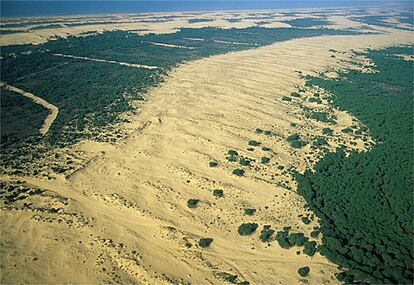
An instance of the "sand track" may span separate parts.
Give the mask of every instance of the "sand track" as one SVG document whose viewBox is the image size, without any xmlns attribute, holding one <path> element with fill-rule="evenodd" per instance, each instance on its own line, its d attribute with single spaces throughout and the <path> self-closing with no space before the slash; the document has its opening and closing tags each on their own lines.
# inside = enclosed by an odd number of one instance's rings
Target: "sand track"
<svg viewBox="0 0 414 285">
<path fill-rule="evenodd" d="M 41 135 L 46 135 L 54 121 L 57 118 L 59 111 L 58 107 L 35 95 L 13 86 L 9 85 L 5 83 L 1 82 L 0 86 L 5 88 L 6 89 L 20 94 L 26 97 L 31 99 L 34 102 L 43 106 L 51 111 L 49 115 L 45 119 L 43 124 L 39 131 Z"/>
<path fill-rule="evenodd" d="M 66 180 L 61 177 L 55 180 L 27 180 L 32 184 L 52 190 L 59 194 L 70 198 L 70 203 L 62 208 L 61 212 L 78 213 L 76 227 L 38 218 L 34 220 L 28 210 L 4 212 L 4 223 L 11 226 L 2 232 L 5 252 L 16 252 L 15 256 L 3 255 L 4 269 L 1 282 L 19 281 L 47 283 L 65 282 L 102 283 L 106 282 L 156 284 L 186 283 L 201 284 L 228 284 L 219 273 L 238 274 L 238 281 L 248 280 L 252 284 L 335 284 L 334 273 L 338 272 L 337 267 L 318 254 L 311 258 L 295 251 L 300 249 L 283 250 L 274 241 L 269 245 L 260 241 L 257 233 L 251 236 L 239 236 L 236 228 L 243 222 L 258 222 L 261 228 L 268 223 L 276 230 L 289 225 L 308 236 L 315 222 L 305 226 L 297 216 L 304 213 L 304 200 L 285 186 L 296 186 L 287 171 L 277 169 L 277 165 L 287 168 L 292 166 L 300 171 L 311 165 L 306 158 L 311 155 L 309 148 L 297 150 L 291 148 L 284 138 L 295 132 L 308 136 L 321 134 L 324 127 L 332 127 L 338 135 L 335 139 L 347 145 L 352 138 L 341 134 L 340 130 L 358 122 L 348 114 L 334 109 L 339 119 L 335 126 L 304 118 L 298 105 L 280 100 L 298 89 L 294 86 L 305 84 L 295 71 L 301 70 L 304 74 L 316 74 L 329 66 L 340 67 L 345 64 L 340 60 L 351 58 L 350 49 L 376 48 L 398 43 L 411 43 L 412 32 L 395 31 L 387 34 L 363 36 L 328 36 L 293 40 L 255 49 L 215 56 L 183 64 L 171 72 L 163 85 L 152 90 L 142 112 L 127 127 L 136 131 L 119 144 L 85 143 L 82 149 L 99 152 L 101 156 Z M 246 168 L 246 175 L 240 178 L 232 174 L 232 170 L 240 165 L 226 161 L 226 153 L 230 148 L 257 161 L 252 168 Z M 247 142 L 253 139 L 272 149 L 271 153 L 262 151 L 259 147 L 249 152 Z M 309 265 L 312 271 L 306 282 L 296 274 L 299 266 Z M 202 249 L 196 245 L 200 237 L 211 237 L 215 240 L 209 249 Z M 192 209 L 186 206 L 188 198 L 200 199 L 199 207 Z M 255 207 L 258 213 L 251 217 L 243 215 L 244 207 Z M 211 193 L 216 187 L 224 190 L 224 198 L 215 198 Z M 271 137 L 255 133 L 256 127 L 276 133 Z M 272 159 L 268 166 L 257 162 L 265 155 Z M 333 58 L 329 49 L 334 49 L 345 53 Z M 364 150 L 362 141 L 356 140 L 356 149 Z M 12 264 L 27 264 L 23 271 Z M 211 160 L 219 162 L 217 167 L 208 166 Z M 37 261 L 31 261 L 34 255 L 41 256 Z M 319 108 L 330 108 L 326 103 Z M 338 143 L 331 140 L 332 148 Z"/>
<path fill-rule="evenodd" d="M 152 66 L 137 64 L 128 63 L 115 61 L 109 60 L 100 59 L 92 58 L 87 57 L 70 55 L 64 54 L 53 54 L 56 56 L 70 58 L 83 60 L 90 61 L 105 63 L 116 64 L 120 65 L 125 66 L 136 68 L 153 69 L 157 69 L 160 67 L 156 66 Z"/>
</svg>

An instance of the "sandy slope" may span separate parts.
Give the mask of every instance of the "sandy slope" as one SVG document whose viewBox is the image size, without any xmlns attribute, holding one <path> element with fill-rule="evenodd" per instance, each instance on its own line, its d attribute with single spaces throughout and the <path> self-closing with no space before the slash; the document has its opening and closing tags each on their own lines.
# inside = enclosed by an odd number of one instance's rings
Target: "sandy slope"
<svg viewBox="0 0 414 285">
<path fill-rule="evenodd" d="M 394 31 L 383 35 L 359 36 L 336 36 L 299 39 L 251 50 L 216 56 L 184 64 L 172 71 L 163 86 L 152 90 L 141 114 L 125 127 L 134 130 L 127 139 L 114 146 L 89 142 L 79 146 L 86 151 L 95 152 L 97 156 L 90 164 L 67 179 L 61 177 L 55 180 L 27 179 L 27 183 L 50 190 L 29 199 L 33 209 L 2 211 L 2 283 L 15 282 L 74 282 L 78 283 L 135 282 L 144 284 L 183 283 L 204 284 L 226 284 L 219 272 L 225 272 L 238 275 L 238 281 L 246 280 L 254 284 L 294 284 L 302 282 L 297 273 L 297 267 L 309 265 L 312 270 L 308 279 L 311 284 L 335 283 L 333 275 L 337 271 L 336 266 L 317 254 L 312 258 L 296 253 L 297 249 L 283 250 L 274 242 L 268 245 L 259 241 L 257 232 L 251 236 L 238 236 L 237 226 L 243 222 L 257 222 L 261 227 L 269 223 L 276 231 L 289 224 L 295 230 L 309 234 L 316 221 L 307 226 L 300 222 L 298 215 L 304 213 L 302 198 L 285 186 L 295 186 L 286 170 L 278 170 L 275 166 L 294 167 L 302 171 L 308 164 L 309 147 L 299 150 L 292 149 L 284 139 L 288 135 L 298 131 L 306 137 L 321 133 L 325 124 L 303 118 L 300 109 L 294 104 L 281 101 L 282 97 L 296 90 L 295 85 L 304 83 L 295 70 L 308 74 L 324 70 L 327 66 L 340 67 L 342 59 L 349 59 L 351 49 L 385 46 L 396 43 L 412 42 L 412 34 L 401 31 Z M 236 166 L 225 159 L 225 153 L 230 149 L 234 149 L 246 156 L 258 159 L 265 154 L 272 158 L 268 166 L 256 162 L 243 178 L 230 174 Z M 337 131 L 358 122 L 346 113 L 333 110 L 338 116 L 338 124 L 330 127 Z M 246 150 L 248 141 L 253 139 L 272 149 L 270 155 L 257 148 L 252 152 Z M 363 149 L 362 142 L 341 134 L 332 140 L 332 145 L 356 140 L 358 149 Z M 215 240 L 209 249 L 201 249 L 196 245 L 200 237 L 211 237 Z M 202 200 L 197 208 L 191 209 L 185 204 L 190 197 Z M 257 208 L 256 216 L 248 217 L 243 214 L 244 207 Z M 276 135 L 269 137 L 255 133 L 256 128 L 273 131 Z M 224 198 L 216 198 L 211 194 L 214 188 L 223 188 Z M 217 168 L 208 167 L 211 160 L 220 162 Z M 332 57 L 329 49 L 345 52 Z M 38 210 L 39 208 L 58 209 L 57 213 Z"/>
</svg>

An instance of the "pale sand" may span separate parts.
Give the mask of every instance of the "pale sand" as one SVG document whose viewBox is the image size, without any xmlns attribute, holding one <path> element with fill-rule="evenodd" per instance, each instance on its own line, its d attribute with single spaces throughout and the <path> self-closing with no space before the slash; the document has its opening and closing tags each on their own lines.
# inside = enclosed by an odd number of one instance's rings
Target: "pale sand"
<svg viewBox="0 0 414 285">
<path fill-rule="evenodd" d="M 152 69 L 156 69 L 160 67 L 156 66 L 151 66 L 139 64 L 135 64 L 110 60 L 99 59 L 87 57 L 70 55 L 64 54 L 53 54 L 56 56 L 69 58 L 78 59 L 89 61 L 92 61 L 104 63 L 118 64 L 119 65 L 131 67 L 136 68 Z"/>
<path fill-rule="evenodd" d="M 41 135 L 46 135 L 54 121 L 57 118 L 59 111 L 58 107 L 35 95 L 31 93 L 25 91 L 14 86 L 12 86 L 2 82 L 0 82 L 0 86 L 4 88 L 22 95 L 32 100 L 36 103 L 41 105 L 47 109 L 51 110 L 49 114 L 46 118 L 39 131 Z"/>
<path fill-rule="evenodd" d="M 44 26 L 47 24 L 40 24 L 16 28 L 2 28 L 8 30 L 19 30 L 25 32 L 13 34 L 5 34 L 1 36 L 0 46 L 30 43 L 37 44 L 42 43 L 53 37 L 61 37 L 65 38 L 70 35 L 80 36 L 91 31 L 100 32 L 118 30 L 124 30 L 136 32 L 140 34 L 156 33 L 158 34 L 178 32 L 180 28 L 189 28 L 218 27 L 227 29 L 232 28 L 244 28 L 258 26 L 257 22 L 263 21 L 270 22 L 261 26 L 271 28 L 290 27 L 290 25 L 281 21 L 299 18 L 314 17 L 311 13 L 314 9 L 307 9 L 295 16 L 284 16 L 280 10 L 268 11 L 237 11 L 190 13 L 170 13 L 130 14 L 74 17 L 73 16 L 63 17 L 37 18 L 28 18 L 27 21 L 51 20 L 57 22 L 51 24 L 59 24 L 64 25 L 60 28 L 53 28 L 28 30 L 40 26 Z M 359 26 L 346 18 L 344 15 L 335 15 L 332 19 L 335 23 L 334 28 L 343 28 Z M 196 19 L 198 18 L 209 18 L 214 20 L 209 22 L 203 22 L 189 23 L 189 19 Z M 241 22 L 230 22 L 226 20 L 230 18 L 241 18 Z M 103 22 L 110 21 L 115 23 L 90 25 L 91 22 Z M 71 23 L 88 24 L 79 26 L 64 26 L 69 22 Z M 270 14 L 272 18 L 259 18 Z M 11 20 L 4 23 L 19 23 Z M 155 20 L 166 20 L 168 21 L 152 22 Z M 257 14 L 257 16 L 252 16 L 248 14 Z M 170 16 L 175 17 L 170 20 Z"/>
<path fill-rule="evenodd" d="M 412 43 L 412 33 L 394 30 L 382 35 L 356 36 L 328 36 L 293 40 L 255 49 L 216 56 L 183 64 L 171 72 L 163 85 L 151 91 L 141 113 L 125 126 L 132 133 L 128 138 L 116 145 L 88 142 L 79 145 L 84 151 L 96 153 L 97 157 L 87 166 L 65 180 L 63 176 L 51 181 L 27 177 L 27 183 L 52 190 L 47 196 L 34 196 L 24 201 L 33 203 L 34 207 L 53 207 L 61 209 L 56 214 L 25 210 L 2 211 L 2 282 L 76 283 L 135 282 L 146 284 L 170 284 L 171 279 L 196 284 L 229 284 L 213 272 L 222 271 L 239 275 L 238 281 L 248 280 L 253 284 L 290 284 L 305 283 L 297 274 L 298 267 L 307 265 L 312 268 L 308 279 L 310 284 L 336 283 L 332 275 L 337 272 L 336 266 L 317 254 L 312 258 L 294 253 L 300 248 L 283 250 L 273 241 L 269 247 L 258 239 L 259 231 L 267 223 L 277 230 L 289 225 L 308 236 L 316 222 L 305 226 L 297 215 L 304 213 L 304 200 L 293 191 L 287 190 L 279 184 L 287 179 L 290 186 L 296 186 L 289 174 L 276 169 L 275 162 L 301 171 L 312 164 L 305 158 L 309 153 L 309 147 L 299 150 L 291 149 L 284 137 L 295 132 L 301 133 L 305 138 L 321 133 L 325 126 L 333 128 L 338 135 L 331 141 L 332 147 L 340 141 L 348 145 L 350 140 L 358 142 L 356 149 L 363 150 L 362 142 L 338 131 L 358 122 L 347 113 L 334 110 L 338 117 L 338 125 L 329 125 L 306 119 L 295 104 L 283 102 L 281 98 L 305 83 L 295 71 L 311 74 L 325 70 L 328 66 L 338 68 L 345 65 L 341 60 L 350 60 L 350 49 L 378 48 L 398 43 Z M 264 155 L 270 156 L 258 148 L 253 152 L 246 151 L 247 142 L 252 139 L 257 140 L 273 150 L 270 164 L 247 170 L 245 177 L 236 177 L 230 173 L 236 166 L 225 160 L 225 153 L 232 148 L 244 155 L 258 159 Z M 251 236 L 238 236 L 236 227 L 243 222 L 258 222 L 259 230 Z M 209 249 L 201 249 L 195 245 L 200 237 L 213 237 L 214 241 Z M 256 127 L 272 131 L 278 135 L 269 138 L 255 133 Z M 189 198 L 197 198 L 202 200 L 197 208 L 189 209 L 186 204 Z M 242 214 L 245 207 L 257 208 L 257 214 L 249 218 Z M 214 198 L 212 193 L 213 188 L 223 188 L 225 198 Z M 208 165 L 211 160 L 219 161 L 219 166 L 213 169 Z M 333 58 L 329 48 L 340 52 Z M 184 246 L 188 242 L 194 245 L 189 249 Z M 318 108 L 330 109 L 326 103 Z M 289 125 L 293 122 L 298 125 L 294 128 Z M 279 174 L 272 180 L 272 173 Z"/>
</svg>

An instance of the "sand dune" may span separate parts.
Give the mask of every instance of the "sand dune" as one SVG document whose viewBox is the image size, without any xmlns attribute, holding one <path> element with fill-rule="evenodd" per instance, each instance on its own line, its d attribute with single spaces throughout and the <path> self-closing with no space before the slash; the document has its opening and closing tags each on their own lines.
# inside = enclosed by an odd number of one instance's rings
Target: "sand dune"
<svg viewBox="0 0 414 285">
<path fill-rule="evenodd" d="M 30 198 L 31 209 L 3 211 L 2 238 L 2 283 L 23 282 L 58 283 L 62 282 L 87 283 L 123 283 L 136 282 L 144 284 L 226 284 L 223 273 L 238 275 L 238 282 L 246 280 L 253 284 L 334 284 L 337 267 L 318 254 L 311 258 L 303 254 L 296 255 L 297 247 L 286 251 L 273 242 L 269 245 L 260 241 L 257 232 L 250 236 L 240 236 L 237 232 L 238 225 L 244 222 L 257 222 L 261 228 L 268 223 L 277 230 L 288 225 L 308 235 L 317 221 L 305 226 L 297 216 L 304 213 L 304 200 L 294 192 L 295 183 L 286 169 L 293 167 L 301 171 L 312 165 L 307 156 L 311 156 L 309 147 L 297 150 L 291 148 L 285 138 L 296 131 L 308 138 L 321 134 L 324 127 L 329 126 L 338 134 L 330 141 L 332 149 L 339 143 L 357 142 L 356 149 L 365 150 L 362 141 L 340 132 L 343 128 L 360 122 L 345 112 L 334 110 L 324 102 L 319 108 L 330 110 L 338 116 L 337 125 L 330 125 L 304 118 L 298 104 L 282 102 L 281 98 L 305 84 L 296 71 L 301 71 L 305 74 L 315 74 L 329 67 L 340 68 L 352 57 L 351 49 L 377 48 L 397 43 L 412 43 L 412 33 L 404 31 L 391 31 L 384 34 L 357 36 L 328 36 L 293 40 L 255 49 L 221 55 L 186 63 L 171 71 L 163 85 L 151 91 L 141 113 L 123 127 L 133 130 L 128 138 L 116 145 L 88 142 L 78 145 L 83 151 L 96 153 L 97 158 L 67 179 L 61 177 L 51 180 L 29 178 L 20 180 L 48 191 Z M 233 175 L 232 171 L 237 165 L 226 160 L 226 153 L 230 148 L 257 160 L 242 178 Z M 249 140 L 255 140 L 272 149 L 270 153 L 257 148 L 253 151 L 247 151 Z M 298 276 L 297 268 L 305 265 L 310 266 L 312 271 L 306 281 Z M 202 249 L 196 245 L 202 236 L 215 239 L 210 248 Z M 192 210 L 186 204 L 189 198 L 200 199 L 200 205 Z M 245 216 L 242 211 L 246 207 L 257 208 L 255 216 Z M 224 189 L 224 197 L 216 199 L 211 192 L 216 188 Z M 256 128 L 273 131 L 274 135 L 269 137 L 255 132 Z M 260 164 L 260 157 L 266 155 L 271 158 L 269 165 Z M 57 212 L 35 210 L 43 207 L 57 209 Z M 218 161 L 218 167 L 209 167 L 209 161 Z M 334 59 L 329 49 L 340 51 Z M 276 166 L 285 166 L 283 171 Z"/>
<path fill-rule="evenodd" d="M 296 130 L 305 136 L 321 133 L 324 124 L 302 118 L 298 106 L 281 101 L 282 96 L 296 90 L 295 85 L 304 85 L 295 70 L 309 75 L 323 70 L 328 66 L 341 67 L 341 60 L 350 58 L 349 50 L 383 46 L 411 41 L 407 32 L 395 31 L 382 35 L 358 36 L 333 36 L 294 40 L 256 49 L 216 56 L 187 63 L 172 71 L 163 86 L 152 90 L 141 114 L 125 127 L 136 131 L 120 144 L 114 146 L 90 142 L 80 146 L 86 151 L 95 151 L 100 154 L 98 158 L 66 180 L 62 177 L 52 181 L 30 178 L 26 182 L 49 191 L 30 199 L 34 209 L 47 205 L 58 209 L 57 214 L 33 210 L 3 211 L 2 240 L 2 283 L 15 282 L 76 282 L 89 283 L 112 282 L 138 282 L 144 284 L 168 284 L 172 282 L 200 284 L 224 284 L 223 272 L 238 275 L 238 281 L 246 280 L 254 284 L 292 284 L 302 282 L 296 272 L 298 267 L 308 265 L 313 269 L 308 279 L 311 284 L 335 283 L 333 275 L 338 269 L 319 254 L 311 258 L 292 250 L 281 249 L 274 241 L 269 246 L 258 239 L 258 233 L 247 237 L 237 235 L 237 226 L 243 222 L 258 222 L 261 227 L 270 223 L 275 230 L 290 224 L 295 230 L 309 234 L 316 222 L 307 226 L 301 223 L 298 215 L 303 214 L 304 199 L 284 186 L 295 185 L 287 171 L 276 169 L 277 164 L 302 170 L 311 164 L 305 159 L 310 149 L 297 150 L 291 149 L 284 138 Z M 256 160 L 253 167 L 247 171 L 245 177 L 237 177 L 230 172 L 236 167 L 226 160 L 225 155 L 230 148 Z M 264 153 L 258 147 L 254 152 L 247 151 L 247 143 L 251 138 L 272 149 L 270 165 L 261 165 L 257 162 Z M 330 126 L 337 130 L 356 122 L 349 114 L 337 111 L 338 125 Z M 196 245 L 200 237 L 211 237 L 215 240 L 209 249 L 202 249 Z M 186 202 L 190 198 L 201 199 L 200 205 L 194 209 L 187 208 Z M 256 128 L 273 131 L 277 136 L 268 137 L 254 133 Z M 256 216 L 248 217 L 243 214 L 244 207 L 257 208 Z M 224 198 L 216 198 L 211 194 L 214 188 L 223 188 Z M 332 59 L 329 48 L 346 52 Z M 338 135 L 337 140 L 346 143 L 353 138 Z M 211 160 L 218 161 L 218 167 L 208 167 Z M 298 125 L 294 128 L 290 127 L 292 122 Z M 362 143 L 356 146 L 363 150 Z"/>
</svg>

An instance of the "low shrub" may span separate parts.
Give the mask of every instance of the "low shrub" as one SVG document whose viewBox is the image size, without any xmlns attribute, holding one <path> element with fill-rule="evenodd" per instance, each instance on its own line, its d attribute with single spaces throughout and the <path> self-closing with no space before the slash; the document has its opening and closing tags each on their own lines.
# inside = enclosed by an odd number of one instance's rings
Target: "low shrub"
<svg viewBox="0 0 414 285">
<path fill-rule="evenodd" d="M 238 156 L 238 152 L 234 150 L 228 150 L 228 153 L 227 154 L 231 156 Z"/>
<path fill-rule="evenodd" d="M 262 157 L 261 159 L 261 163 L 265 164 L 269 162 L 270 160 L 270 158 L 266 157 Z"/>
<path fill-rule="evenodd" d="M 256 231 L 258 224 L 256 223 L 242 223 L 238 228 L 238 233 L 241 235 L 249 235 Z"/>
<path fill-rule="evenodd" d="M 311 220 L 307 217 L 302 217 L 301 219 L 303 223 L 307 225 L 310 224 Z"/>
<path fill-rule="evenodd" d="M 256 213 L 256 209 L 252 208 L 245 208 L 244 211 L 245 214 L 248 215 L 254 215 Z"/>
<path fill-rule="evenodd" d="M 253 161 L 252 160 L 248 158 L 242 157 L 241 159 L 240 157 L 239 163 L 244 166 L 251 166 L 251 164 L 249 164 Z"/>
<path fill-rule="evenodd" d="M 210 167 L 217 167 L 218 166 L 218 162 L 214 161 L 211 161 L 209 164 Z"/>
<path fill-rule="evenodd" d="M 238 169 L 234 169 L 232 173 L 238 176 L 243 176 L 245 172 L 243 169 L 242 169 L 236 168 Z"/>
<path fill-rule="evenodd" d="M 267 242 L 271 240 L 272 236 L 275 231 L 269 227 L 271 226 L 269 225 L 265 225 L 259 237 L 262 242 Z"/>
<path fill-rule="evenodd" d="M 309 256 L 313 256 L 316 253 L 317 249 L 317 243 L 314 241 L 306 241 L 304 244 L 304 248 L 303 253 Z"/>
<path fill-rule="evenodd" d="M 298 269 L 298 273 L 301 277 L 305 277 L 309 274 L 310 270 L 310 267 L 306 266 L 304 267 L 302 267 Z"/>
<path fill-rule="evenodd" d="M 330 128 L 323 128 L 322 132 L 324 136 L 325 135 L 332 136 L 334 131 Z"/>
<path fill-rule="evenodd" d="M 224 195 L 224 191 L 221 189 L 214 189 L 213 191 L 213 195 L 217 197 L 223 197 Z"/>
<path fill-rule="evenodd" d="M 257 146 L 261 145 L 261 142 L 255 141 L 256 140 L 252 140 L 248 142 L 248 145 L 253 146 Z"/>
<path fill-rule="evenodd" d="M 308 238 L 303 235 L 305 234 L 301 233 L 291 233 L 288 238 L 289 242 L 291 246 L 303 246 L 304 244 L 304 243 L 308 241 Z"/>
<path fill-rule="evenodd" d="M 199 199 L 189 199 L 187 202 L 187 204 L 189 208 L 193 208 L 197 207 L 197 206 L 200 201 Z"/>
<path fill-rule="evenodd" d="M 199 246 L 203 248 L 209 247 L 210 245 L 213 241 L 213 239 L 211 238 L 201 238 L 199 241 Z"/>
</svg>

